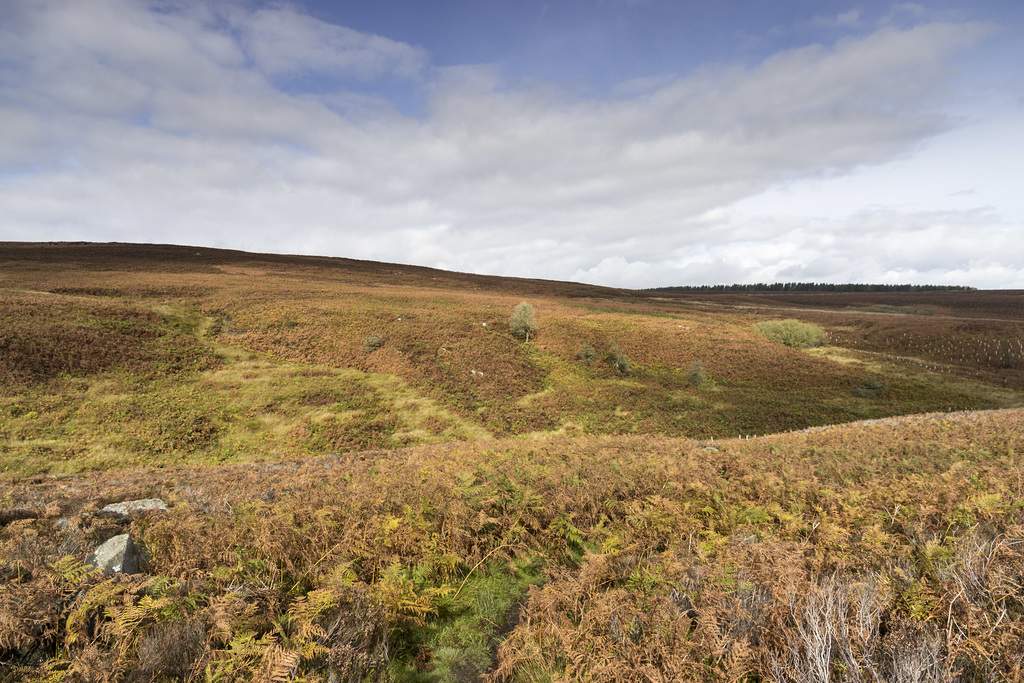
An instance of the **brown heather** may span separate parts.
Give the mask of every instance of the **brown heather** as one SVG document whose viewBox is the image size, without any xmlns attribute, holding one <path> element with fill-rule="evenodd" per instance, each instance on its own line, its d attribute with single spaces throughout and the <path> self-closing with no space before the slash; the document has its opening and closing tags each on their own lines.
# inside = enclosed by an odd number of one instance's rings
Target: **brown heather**
<svg viewBox="0 0 1024 683">
<path fill-rule="evenodd" d="M 958 370 L 952 374 L 892 360 L 868 346 L 881 324 L 912 336 L 942 331 L 936 317 L 849 312 L 839 295 L 803 311 L 781 297 L 653 297 L 575 285 L 480 278 L 405 267 L 167 247 L 4 245 L 0 275 L 0 464 L 0 681 L 290 681 L 464 680 L 523 681 L 1024 681 L 1024 410 L 1018 408 L 1021 368 L 957 364 L 920 352 L 919 361 Z M 148 549 L 145 575 L 102 577 L 82 564 L 95 545 L 127 530 Z M 792 316 L 822 325 L 834 340 L 822 351 L 806 352 L 767 342 L 748 331 L 754 321 Z M 166 500 L 171 509 L 120 523 L 95 514 L 106 503 L 152 497 Z M 542 332 L 526 346 L 508 332 L 508 313 L 524 297 L 534 304 Z M 628 378 L 596 359 L 589 367 L 575 357 L 585 342 L 601 352 L 615 342 L 635 366 Z M 969 322 L 977 338 L 1019 340 L 1019 319 Z M 874 376 L 888 388 L 881 395 L 855 395 Z M 694 386 L 686 370 L 699 360 L 709 380 Z M 935 315 L 957 313 L 944 292 Z M 964 318 L 947 318 L 948 328 L 966 335 Z M 382 339 L 372 354 L 362 349 L 371 334 Z M 909 305 L 880 296 L 869 304 Z M 840 418 L 867 421 L 825 427 Z"/>
</svg>

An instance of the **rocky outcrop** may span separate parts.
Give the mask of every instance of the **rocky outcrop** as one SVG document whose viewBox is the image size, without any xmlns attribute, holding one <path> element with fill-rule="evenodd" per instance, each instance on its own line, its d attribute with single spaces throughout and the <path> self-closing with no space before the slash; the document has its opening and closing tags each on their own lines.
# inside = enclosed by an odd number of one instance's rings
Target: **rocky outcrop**
<svg viewBox="0 0 1024 683">
<path fill-rule="evenodd" d="M 100 571 L 105 575 L 122 574 L 133 574 L 142 573 L 143 555 L 142 548 L 132 540 L 129 534 L 121 534 L 110 539 L 94 550 L 87 558 L 86 565 Z"/>
</svg>

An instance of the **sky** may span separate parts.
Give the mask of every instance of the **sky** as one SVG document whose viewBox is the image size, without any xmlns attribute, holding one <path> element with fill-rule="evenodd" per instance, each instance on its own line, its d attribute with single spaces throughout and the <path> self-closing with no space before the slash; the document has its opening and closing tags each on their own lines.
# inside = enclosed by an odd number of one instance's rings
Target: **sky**
<svg viewBox="0 0 1024 683">
<path fill-rule="evenodd" d="M 950 284 L 992 289 L 1024 288 L 1024 2 L 1017 0 L 942 0 L 915 3 L 818 0 L 372 0 L 284 2 L 256 0 L 0 0 L 0 241 L 145 242 L 357 258 L 484 274 L 576 281 L 624 288 L 789 281 Z"/>
</svg>

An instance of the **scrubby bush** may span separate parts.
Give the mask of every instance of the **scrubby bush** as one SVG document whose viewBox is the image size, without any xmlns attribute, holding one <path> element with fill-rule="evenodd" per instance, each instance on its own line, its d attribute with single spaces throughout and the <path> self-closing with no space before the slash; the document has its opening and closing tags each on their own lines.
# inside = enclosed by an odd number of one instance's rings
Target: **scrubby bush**
<svg viewBox="0 0 1024 683">
<path fill-rule="evenodd" d="M 593 346 L 588 343 L 585 343 L 576 354 L 576 358 L 580 360 L 587 365 L 591 365 L 596 358 L 597 354 Z"/>
<path fill-rule="evenodd" d="M 368 354 L 380 349 L 384 343 L 383 337 L 379 334 L 374 334 L 365 339 L 363 347 L 363 352 Z"/>
<path fill-rule="evenodd" d="M 531 335 L 534 335 L 538 329 L 533 307 L 528 303 L 524 301 L 517 305 L 512 314 L 509 323 L 511 332 L 515 337 L 524 339 L 524 341 L 529 342 Z"/>
<path fill-rule="evenodd" d="M 707 382 L 708 377 L 702 361 L 696 360 L 689 368 L 686 373 L 686 381 L 692 386 L 698 387 Z"/>
<path fill-rule="evenodd" d="M 611 342 L 608 353 L 606 357 L 610 365 L 618 372 L 625 375 L 632 374 L 633 369 L 629 359 L 616 342 Z"/>
<path fill-rule="evenodd" d="M 753 331 L 767 339 L 795 348 L 805 348 L 823 346 L 827 341 L 827 335 L 821 327 L 812 323 L 806 323 L 793 319 L 765 321 L 754 325 Z"/>
</svg>

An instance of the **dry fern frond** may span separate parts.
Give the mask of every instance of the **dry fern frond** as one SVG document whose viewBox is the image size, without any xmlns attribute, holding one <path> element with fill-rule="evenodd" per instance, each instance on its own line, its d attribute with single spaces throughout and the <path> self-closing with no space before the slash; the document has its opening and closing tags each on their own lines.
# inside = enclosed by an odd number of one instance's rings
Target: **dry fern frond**
<svg viewBox="0 0 1024 683">
<path fill-rule="evenodd" d="M 292 679 L 298 668 L 301 657 L 300 653 L 282 648 L 279 644 L 275 644 L 268 648 L 264 656 L 259 679 L 271 683 L 285 683 Z"/>
</svg>

